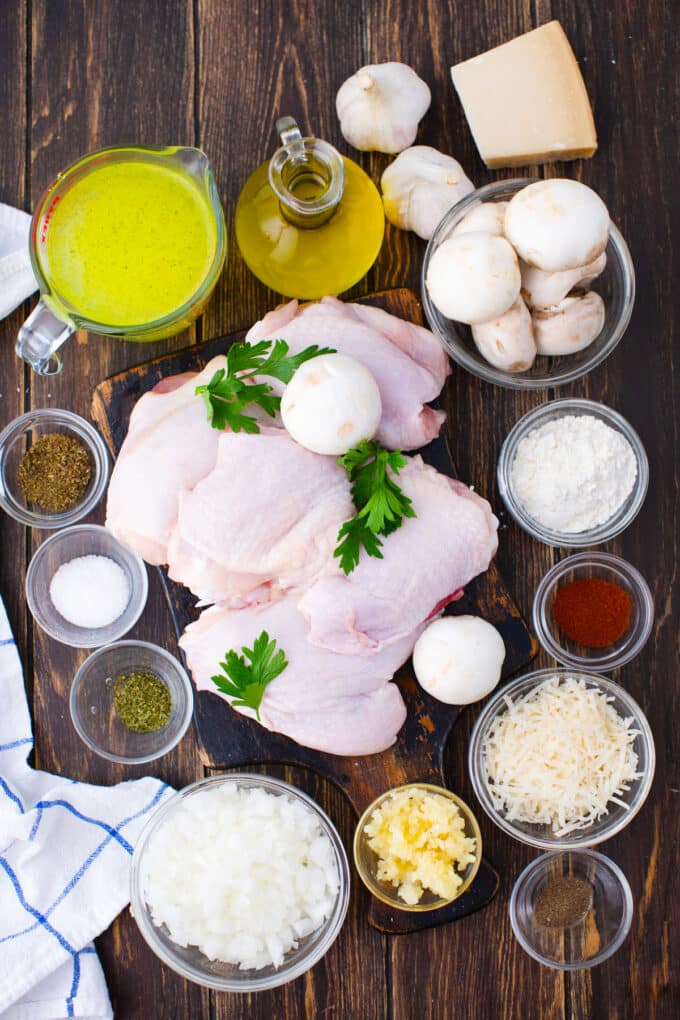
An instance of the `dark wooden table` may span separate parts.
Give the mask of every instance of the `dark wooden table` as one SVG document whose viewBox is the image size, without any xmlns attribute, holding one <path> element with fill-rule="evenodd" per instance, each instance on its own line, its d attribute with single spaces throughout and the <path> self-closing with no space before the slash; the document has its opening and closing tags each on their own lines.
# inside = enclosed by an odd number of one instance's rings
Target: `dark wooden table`
<svg viewBox="0 0 680 1020">
<path fill-rule="evenodd" d="M 458 157 L 478 185 L 494 177 L 480 163 L 448 75 L 449 65 L 556 17 L 562 22 L 579 59 L 594 109 L 601 147 L 592 161 L 529 169 L 535 176 L 569 174 L 599 190 L 629 243 L 637 272 L 638 296 L 628 335 L 607 363 L 558 395 L 589 396 L 619 409 L 638 429 L 650 456 L 651 486 L 644 508 L 627 533 L 607 546 L 642 569 L 656 597 L 656 624 L 646 650 L 617 677 L 644 707 L 654 731 L 658 757 L 655 785 L 643 811 L 626 830 L 602 848 L 622 866 L 633 889 L 635 913 L 630 936 L 615 958 L 590 972 L 568 975 L 542 968 L 523 953 L 512 936 L 507 911 L 511 883 L 535 853 L 503 836 L 480 812 L 485 847 L 504 877 L 500 893 L 487 909 L 446 928 L 390 940 L 366 924 L 367 896 L 356 880 L 346 926 L 327 957 L 308 974 L 283 989 L 253 997 L 214 994 L 184 982 L 156 961 L 126 911 L 97 942 L 119 1020 L 330 1018 L 337 1020 L 436 1020 L 443 1018 L 659 1018 L 677 1015 L 680 1005 L 677 963 L 679 903 L 678 578 L 678 374 L 674 375 L 673 350 L 678 267 L 671 236 L 678 170 L 671 5 L 657 0 L 466 0 L 289 0 L 0 0 L 0 199 L 30 210 L 54 174 L 87 150 L 125 141 L 201 146 L 213 161 L 230 231 L 236 198 L 249 173 L 275 149 L 274 120 L 285 113 L 356 158 L 343 143 L 334 111 L 334 96 L 342 80 L 364 63 L 395 59 L 410 63 L 430 84 L 434 98 L 417 139 Z M 145 770 L 112 766 L 86 752 L 69 722 L 67 700 L 71 677 L 84 655 L 54 643 L 32 624 L 22 591 L 26 565 L 40 539 L 4 516 L 0 520 L 0 586 L 24 660 L 36 736 L 35 766 L 93 782 L 112 783 Z M 101 378 L 170 348 L 142 346 L 80 335 L 68 344 L 63 375 L 49 380 L 36 378 L 13 355 L 14 338 L 23 315 L 20 310 L 0 325 L 0 427 L 30 407 L 63 406 L 88 416 L 92 387 Z M 557 393 L 520 393 L 491 387 L 454 367 L 448 426 L 461 475 L 499 506 L 493 472 L 502 438 L 517 416 Z M 231 234 L 226 269 L 203 321 L 170 347 L 217 336 L 250 324 L 278 300 L 246 271 Z M 499 564 L 527 614 L 535 586 L 545 570 L 564 553 L 540 546 L 502 516 Z M 354 294 L 399 285 L 418 286 L 424 243 L 389 226 L 380 258 Z M 349 844 L 355 819 L 342 795 L 312 775 L 284 770 L 289 777 L 320 800 Z M 154 772 L 179 787 L 205 774 L 191 732 L 176 751 L 155 765 Z M 158 579 L 152 570 L 148 607 L 134 634 L 176 648 Z M 451 787 L 473 801 L 465 766 L 467 738 L 477 711 L 466 712 L 449 743 L 448 777 Z M 376 181 L 389 159 L 368 154 L 358 159 Z"/>
</svg>

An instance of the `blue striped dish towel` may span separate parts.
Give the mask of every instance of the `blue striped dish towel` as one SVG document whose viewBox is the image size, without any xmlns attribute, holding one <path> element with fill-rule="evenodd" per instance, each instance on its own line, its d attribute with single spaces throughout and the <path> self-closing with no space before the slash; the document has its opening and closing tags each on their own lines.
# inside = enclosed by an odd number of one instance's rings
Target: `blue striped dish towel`
<svg viewBox="0 0 680 1020">
<path fill-rule="evenodd" d="M 34 745 L 21 665 L 2 600 L 0 598 L 0 1020 L 60 1020 L 69 1016 L 99 1020 L 114 1017 L 104 977 L 92 940 L 106 929 L 128 902 L 129 868 L 135 841 L 150 814 L 173 790 L 157 779 L 145 778 L 100 788 L 29 768 L 26 758 Z"/>
</svg>

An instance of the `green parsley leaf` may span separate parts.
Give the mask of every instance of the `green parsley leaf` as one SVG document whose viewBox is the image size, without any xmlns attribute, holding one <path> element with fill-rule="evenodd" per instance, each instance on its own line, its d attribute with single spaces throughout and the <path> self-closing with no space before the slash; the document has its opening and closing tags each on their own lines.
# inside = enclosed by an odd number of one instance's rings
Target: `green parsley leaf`
<svg viewBox="0 0 680 1020">
<path fill-rule="evenodd" d="M 378 442 L 364 440 L 337 461 L 345 468 L 351 483 L 351 492 L 354 504 L 358 511 L 355 517 L 343 524 L 338 534 L 334 556 L 340 559 L 340 567 L 348 575 L 358 564 L 362 546 L 368 555 L 383 559 L 381 536 L 387 536 L 401 526 L 404 517 L 416 517 L 411 501 L 388 473 L 388 467 L 395 477 L 408 462 L 406 457 L 399 451 L 386 451 Z"/>
<path fill-rule="evenodd" d="M 260 720 L 259 709 L 266 686 L 289 666 L 282 648 L 275 652 L 276 640 L 270 639 L 268 634 L 264 629 L 255 641 L 252 649 L 242 646 L 240 655 L 233 649 L 226 652 L 224 660 L 219 665 L 225 675 L 218 674 L 211 677 L 218 690 L 232 698 L 232 704 L 236 707 L 248 707 L 255 710 L 258 721 Z"/>
<path fill-rule="evenodd" d="M 215 373 L 209 383 L 196 387 L 195 393 L 203 398 L 208 414 L 208 419 L 213 428 L 223 430 L 228 427 L 235 432 L 259 433 L 260 429 L 255 417 L 242 413 L 249 405 L 257 405 L 271 417 L 275 417 L 280 407 L 280 400 L 269 383 L 249 381 L 255 376 L 269 376 L 287 384 L 301 364 L 322 354 L 335 353 L 333 349 L 312 345 L 296 355 L 288 356 L 289 346 L 283 339 L 273 341 L 264 340 L 254 344 L 239 342 L 232 344 L 227 353 L 227 367 Z"/>
</svg>

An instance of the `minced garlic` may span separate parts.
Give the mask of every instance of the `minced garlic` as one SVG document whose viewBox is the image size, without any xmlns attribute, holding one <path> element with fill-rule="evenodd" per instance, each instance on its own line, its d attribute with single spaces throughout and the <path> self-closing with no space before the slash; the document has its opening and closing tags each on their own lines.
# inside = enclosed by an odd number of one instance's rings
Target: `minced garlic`
<svg viewBox="0 0 680 1020">
<path fill-rule="evenodd" d="M 419 902 L 426 888 L 447 901 L 453 899 L 463 880 L 459 873 L 475 860 L 476 839 L 464 836 L 465 820 L 458 806 L 445 796 L 424 789 L 412 788 L 395 792 L 373 811 L 365 827 L 369 847 L 378 855 L 377 879 L 398 886 L 398 895 L 409 906 Z"/>
</svg>

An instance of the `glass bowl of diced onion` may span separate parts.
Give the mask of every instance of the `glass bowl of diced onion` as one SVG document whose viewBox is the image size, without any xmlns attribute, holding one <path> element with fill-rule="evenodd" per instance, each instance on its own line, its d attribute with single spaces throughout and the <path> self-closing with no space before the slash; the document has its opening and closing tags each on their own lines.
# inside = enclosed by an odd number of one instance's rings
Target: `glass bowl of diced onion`
<svg viewBox="0 0 680 1020">
<path fill-rule="evenodd" d="M 186 979 L 215 990 L 249 993 L 271 989 L 289 982 L 305 973 L 326 954 L 341 930 L 348 909 L 350 886 L 349 866 L 344 846 L 331 820 L 311 797 L 288 783 L 269 776 L 245 773 L 230 773 L 210 777 L 190 785 L 162 805 L 147 822 L 134 850 L 130 880 L 131 911 L 145 940 L 161 961 Z M 324 885 L 319 869 L 332 873 L 332 881 Z M 263 956 L 280 957 L 274 962 L 263 963 Z M 279 922 L 289 925 L 288 939 Z M 195 889 L 190 884 L 199 875 Z"/>
<path fill-rule="evenodd" d="M 609 679 L 595 674 L 555 668 L 531 672 L 500 688 L 487 703 L 471 734 L 468 761 L 473 788 L 484 811 L 504 832 L 523 843 L 544 849 L 575 849 L 597 845 L 624 829 L 640 810 L 651 788 L 655 766 L 655 749 L 651 730 L 642 709 L 626 690 Z M 607 741 L 594 739 L 599 731 L 608 733 Z M 621 722 L 614 721 L 612 710 Z"/>
<path fill-rule="evenodd" d="M 353 850 L 355 865 L 362 881 L 371 894 L 391 908 L 409 912 L 419 912 L 435 910 L 445 906 L 462 896 L 468 889 L 476 876 L 482 857 L 482 837 L 476 818 L 465 802 L 446 788 L 421 782 L 417 782 L 389 789 L 373 801 L 366 809 L 359 820 L 355 833 Z M 421 896 L 414 902 L 407 902 L 403 896 L 404 886 L 400 886 L 398 881 L 386 880 L 379 875 L 380 857 L 373 847 L 376 842 L 369 837 L 370 825 L 378 808 L 382 810 L 393 802 L 396 795 L 409 794 L 413 791 L 445 799 L 447 811 L 463 823 L 460 832 L 465 839 L 474 841 L 474 858 L 460 867 L 457 860 L 451 868 L 461 881 L 450 895 L 444 896 L 423 884 Z M 432 826 L 436 836 L 448 837 L 444 819 L 432 819 Z M 411 833 L 427 854 L 427 843 L 426 832 Z M 413 874 L 413 870 L 405 852 L 399 854 L 402 869 Z M 431 859 L 442 858 L 442 851 L 432 843 Z M 393 832 L 398 823 L 385 820 L 384 826 Z M 418 864 L 418 850 L 411 848 L 411 855 Z"/>
</svg>

